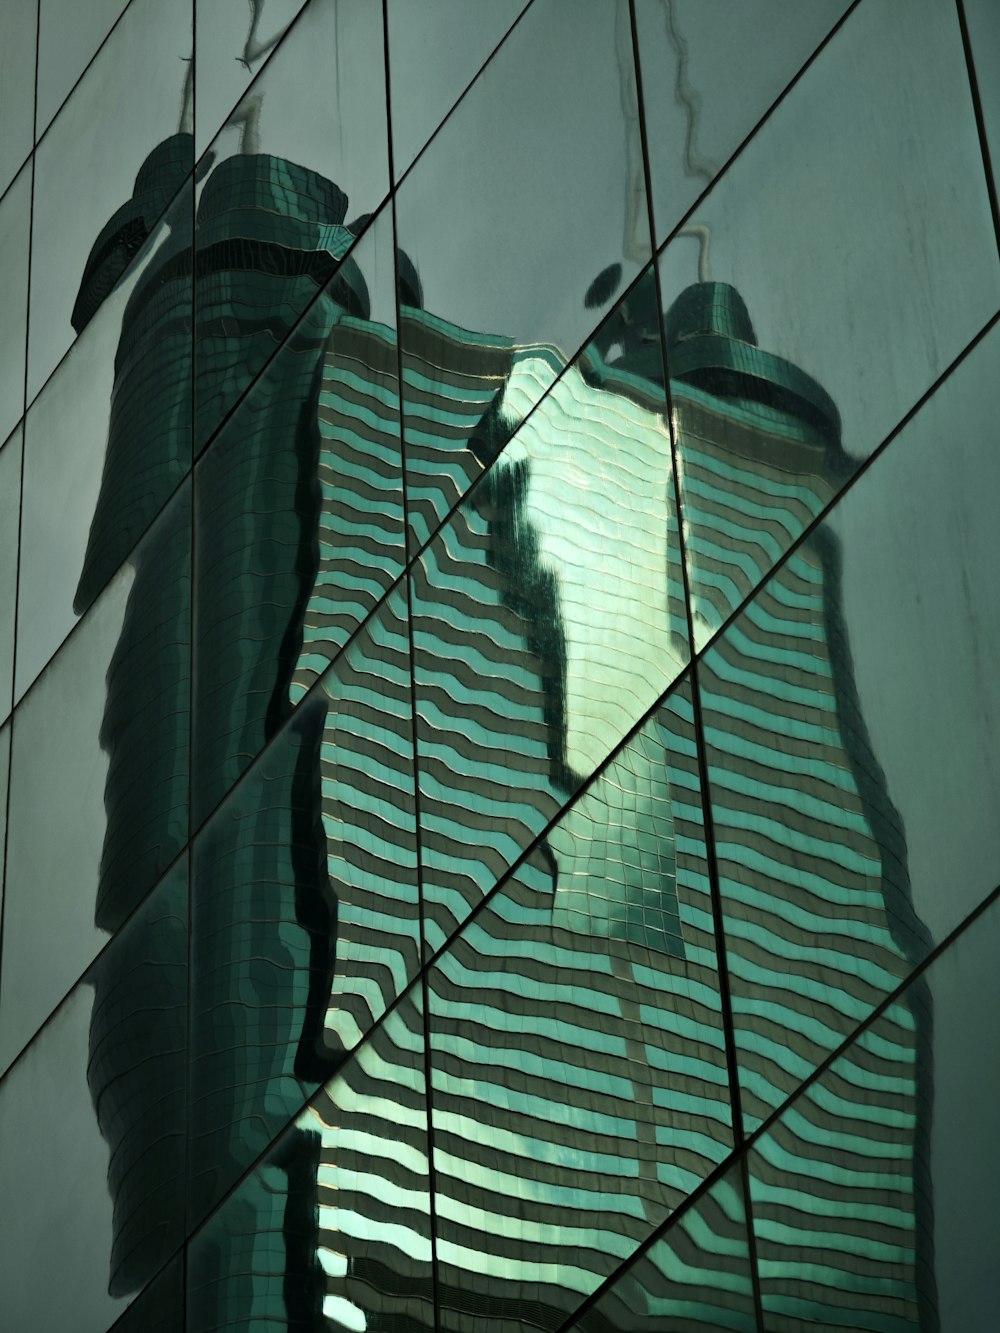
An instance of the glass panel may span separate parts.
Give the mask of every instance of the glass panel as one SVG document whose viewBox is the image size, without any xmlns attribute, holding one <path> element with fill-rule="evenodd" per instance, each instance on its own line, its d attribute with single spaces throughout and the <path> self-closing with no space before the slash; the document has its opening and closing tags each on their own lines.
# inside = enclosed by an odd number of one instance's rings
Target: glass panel
<svg viewBox="0 0 1000 1333">
<path fill-rule="evenodd" d="M 337 268 L 354 238 L 344 219 L 372 213 L 388 194 L 384 48 L 381 7 L 338 0 L 319 0 L 304 10 L 211 146 L 199 202 L 197 241 L 197 440 L 203 446 Z M 368 317 L 368 299 L 353 267 L 345 266 L 328 291 L 350 314 Z"/>
<path fill-rule="evenodd" d="M 636 0 L 635 8 L 641 67 L 657 240 L 663 240 L 849 6 L 847 0 L 817 0 L 805 6 L 794 0 L 766 0 L 747 6 L 721 0 Z"/>
<path fill-rule="evenodd" d="M 398 180 L 526 6 L 526 0 L 494 0 L 487 6 L 470 7 L 464 0 L 429 0 L 417 7 L 407 0 L 389 0 L 387 11 L 391 80 L 392 129 L 395 175 Z"/>
<path fill-rule="evenodd" d="M 341 649 L 353 631 L 401 574 L 405 562 L 396 321 L 395 263 L 391 209 L 384 208 L 352 252 L 370 295 L 370 321 L 344 315 L 331 334 L 324 356 L 317 417 L 319 430 L 318 477 L 320 486 L 317 567 L 303 617 L 302 649 L 291 684 L 291 696 L 297 699 Z"/>
<path fill-rule="evenodd" d="M 172 1261 L 159 1277 L 154 1280 L 114 1325 L 110 1333 L 184 1333 L 185 1326 L 184 1295 L 184 1267 L 182 1257 Z"/>
<path fill-rule="evenodd" d="M 343 1059 L 414 974 L 420 957 L 412 762 L 412 724 L 405 605 L 397 593 L 349 646 L 200 836 L 195 852 L 195 1057 L 192 1155 L 195 1211 L 202 1214 Z"/>
<path fill-rule="evenodd" d="M 1000 1015 L 1000 991 L 996 961 L 1000 947 L 1000 912 L 994 903 L 783 1115 L 751 1154 L 751 1190 L 767 1333 L 817 1329 L 939 1330 L 944 1333 L 990 1328 L 995 1314 L 996 1187 L 1000 1174 L 996 1113 L 1000 1089 L 997 1061 L 984 1057 L 983 1034 L 995 1032 Z"/>
<path fill-rule="evenodd" d="M 15 712 L 2 968 L 0 972 L 0 1069 L 8 1064 L 106 941 L 106 933 L 117 930 L 184 844 L 187 827 L 190 506 L 186 490 L 173 502 Z"/>
<path fill-rule="evenodd" d="M 186 190 L 160 223 L 130 275 L 128 300 L 123 283 L 96 313 L 86 335 L 74 347 L 30 410 L 26 422 L 16 697 L 21 696 L 73 626 L 107 584 L 184 477 L 190 463 L 191 378 L 190 190 Z M 102 290 L 100 273 L 94 275 L 95 302 Z"/>
<path fill-rule="evenodd" d="M 998 881 L 1000 771 L 991 719 L 1000 713 L 1000 686 L 982 664 L 1000 655 L 1000 592 L 993 577 L 1000 551 L 992 497 L 1000 490 L 993 404 L 1000 336 L 995 330 L 963 363 L 805 544 L 796 550 L 702 661 L 700 682 L 745 1110 L 752 1125 L 781 1103 L 826 1055 Z M 948 441 L 947 466 L 942 467 L 942 440 Z"/>
<path fill-rule="evenodd" d="M 593 1307 L 572 1327 L 582 1333 L 718 1333 L 757 1333 L 742 1174 L 738 1164 L 671 1224 L 667 1232 L 632 1263 Z"/>
<path fill-rule="evenodd" d="M 0 722 L 8 716 L 13 704 L 13 688 L 19 528 L 20 512 L 23 429 L 19 426 L 0 450 Z"/>
<path fill-rule="evenodd" d="M 0 329 L 0 439 L 4 439 L 21 417 L 24 409 L 27 288 L 31 202 L 31 166 L 27 165 L 20 173 L 0 201 L 0 308 L 4 313 Z"/>
<path fill-rule="evenodd" d="M 4 126 L 0 141 L 0 193 L 5 189 L 32 150 L 37 19 L 37 0 L 7 0 L 3 5 L 3 40 L 0 44 L 0 124 Z"/>
<path fill-rule="evenodd" d="M 10 723 L 0 727 L 0 909 L 2 909 L 3 895 L 3 869 L 6 850 L 7 808 L 11 731 Z"/>
<path fill-rule="evenodd" d="M 916 0 L 904 32 L 893 3 L 862 4 L 707 197 L 693 220 L 700 232 L 701 262 L 693 236 L 682 236 L 669 245 L 660 264 L 667 314 L 668 348 L 692 557 L 690 573 L 700 647 L 831 496 L 993 314 L 1000 302 L 1000 269 L 955 10 L 931 0 Z"/>
<path fill-rule="evenodd" d="M 348 314 L 330 288 L 313 305 L 201 460 L 196 477 L 196 736 L 198 748 L 196 822 L 202 821 L 244 770 L 402 570 L 403 538 L 391 212 L 384 210 L 360 240 L 348 265 L 359 289 L 372 284 L 371 319 Z"/>
<path fill-rule="evenodd" d="M 431 504 L 439 523 L 479 469 L 463 472 L 463 458 L 485 411 L 510 374 L 514 346 L 522 353 L 505 412 L 521 419 L 551 384 L 555 372 L 574 356 L 620 287 L 634 278 L 650 255 L 647 216 L 640 194 L 641 154 L 623 153 L 623 141 L 639 146 L 622 102 L 635 80 L 627 8 L 596 0 L 580 0 L 570 8 L 556 0 L 536 0 L 462 102 L 461 112 L 447 122 L 400 189 L 397 201 L 398 243 L 413 265 L 401 287 L 404 382 L 404 427 L 414 499 L 413 538 L 421 544 L 430 536 L 425 506 Z M 460 219 L 461 225 L 442 225 L 442 218 Z"/>
<path fill-rule="evenodd" d="M 686 628 L 675 519 L 672 473 L 653 282 L 648 274 L 523 425 L 421 557 L 412 578 L 425 889 L 431 947 L 435 949 L 679 674 L 686 660 Z M 551 376 L 552 363 L 540 352 L 515 369 L 506 389 L 514 412 L 522 405 L 517 384 Z"/>
<path fill-rule="evenodd" d="M 729 1093 L 691 703 L 682 684 L 449 947 L 429 975 L 439 1273 L 443 1327 L 454 1330 L 523 1327 L 554 1329 L 732 1149 Z"/>
<path fill-rule="evenodd" d="M 28 398 L 32 399 L 141 247 L 190 171 L 193 155 L 186 90 L 192 50 L 191 0 L 132 0 L 113 33 L 43 138 L 36 153 L 31 278 L 31 316 L 28 353 Z M 109 205 L 117 209 L 108 220 Z"/>
<path fill-rule="evenodd" d="M 87 0 L 84 5 L 77 0 L 39 0 L 37 102 L 35 114 L 36 136 L 41 135 L 84 70 L 126 6 L 126 0 Z"/>
<path fill-rule="evenodd" d="M 433 1328 L 427 1134 L 422 1014 L 409 997 L 384 1023 L 269 1150 L 265 1159 L 192 1240 L 189 1248 L 188 1333 L 246 1330 L 254 1322 L 275 1329 L 332 1327 L 404 1333 Z"/>
<path fill-rule="evenodd" d="M 85 1333 L 103 1333 L 130 1298 L 156 1273 L 183 1237 L 183 1214 L 187 913 L 186 873 L 182 864 L 172 871 L 86 975 L 0 1084 L 0 1187 L 6 1200 L 16 1202 L 17 1225 L 7 1227 L 0 1257 L 0 1288 L 4 1293 L 4 1312 L 11 1328 L 70 1328 Z M 58 1255 L 59 1279 L 53 1281 L 53 1256 Z"/>
<path fill-rule="evenodd" d="M 197 153 L 199 158 L 272 53 L 293 19 L 303 7 L 303 0 L 240 0 L 213 0 L 196 6 L 197 44 L 196 95 Z"/>
<path fill-rule="evenodd" d="M 971 44 L 994 174 L 1000 174 L 1000 76 L 1000 12 L 991 0 L 963 0 Z"/>
</svg>

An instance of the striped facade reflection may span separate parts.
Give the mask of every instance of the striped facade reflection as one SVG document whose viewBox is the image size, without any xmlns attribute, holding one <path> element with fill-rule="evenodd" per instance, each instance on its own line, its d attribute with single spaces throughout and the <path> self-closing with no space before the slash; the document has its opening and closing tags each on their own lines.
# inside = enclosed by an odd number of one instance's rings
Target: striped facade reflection
<svg viewBox="0 0 1000 1333">
<path fill-rule="evenodd" d="M 430 975 L 437 1225 L 443 1328 L 553 1328 L 701 1182 L 733 1147 L 728 1080 L 690 696 L 684 683 L 550 832 L 545 847 L 531 857 L 463 930 Z"/>
<path fill-rule="evenodd" d="M 839 549 L 828 531 L 811 534 L 765 583 L 772 564 L 830 501 L 853 466 L 843 454 L 834 404 L 801 371 L 760 352 L 745 307 L 733 290 L 713 283 L 683 295 L 667 316 L 671 371 L 680 377 L 673 397 L 682 443 L 693 612 L 706 636 L 722 626 L 730 609 L 760 589 L 698 665 L 744 1119 L 752 1129 L 785 1101 L 824 1058 L 926 955 L 930 941 L 911 904 L 904 833 L 861 714 L 841 600 Z M 780 1124 L 781 1164 L 797 1178 L 782 1224 L 758 1222 L 785 1302 L 799 1314 L 774 1327 L 851 1327 L 853 1315 L 832 1313 L 837 1299 L 823 1297 L 816 1263 L 797 1258 L 812 1233 L 869 1236 L 871 1285 L 894 1330 L 935 1327 L 930 1202 L 926 1184 L 931 1079 L 929 998 L 917 985 L 910 1015 L 880 1052 L 879 1099 L 869 1102 L 872 1069 L 855 1068 L 819 1111 L 810 1101 Z M 831 1237 L 824 1281 L 841 1292 L 851 1289 L 858 1260 Z M 895 1205 L 871 1213 L 868 1176 L 880 1151 L 891 1154 L 879 1177 Z M 733 402 L 712 402 L 697 386 L 722 366 Z M 837 1159 L 837 1172 L 824 1177 L 817 1164 L 826 1155 Z"/>
<path fill-rule="evenodd" d="M 363 228 L 345 226 L 348 200 L 334 183 L 282 159 L 244 153 L 216 165 L 201 186 L 194 251 L 181 228 L 165 242 L 160 300 L 195 298 L 187 369 L 165 364 L 152 404 L 172 394 L 207 451 L 194 467 L 194 532 L 183 492 L 145 538 L 110 683 L 103 739 L 112 754 L 99 918 L 123 878 L 141 897 L 156 872 L 124 874 L 124 848 L 145 829 L 129 804 L 145 770 L 163 773 L 145 835 L 156 850 L 185 839 L 187 676 L 178 661 L 169 688 L 153 691 L 143 654 L 193 653 L 191 1007 L 187 1218 L 206 1223 L 195 1243 L 192 1327 L 351 1328 L 556 1329 L 722 1164 L 736 1144 L 706 824 L 713 825 L 742 1110 L 751 1130 L 780 1105 L 929 947 L 909 900 L 904 835 L 864 726 L 840 606 L 838 553 L 829 538 L 811 537 L 767 577 L 848 474 L 835 407 L 811 377 L 758 349 L 747 313 L 733 289 L 698 283 L 667 313 L 665 358 L 650 271 L 571 366 L 557 349 L 464 330 L 424 310 L 414 265 L 398 254 L 400 331 L 372 320 Z M 837 1227 L 873 1240 L 869 1278 L 893 1333 L 918 1327 L 933 1305 L 926 1171 L 930 1012 L 920 989 L 880 1066 L 884 1096 L 852 1100 L 869 1076 L 860 1058 L 825 1104 L 786 1115 L 767 1143 L 780 1146 L 782 1183 L 760 1175 L 761 1290 L 784 1318 L 839 1328 L 823 1292 L 856 1271 L 838 1259 Z M 732 1302 L 691 1282 L 665 1296 L 649 1274 L 590 1314 L 637 1329 L 681 1306 L 692 1329 L 748 1319 L 742 1195 L 718 1183 L 677 1222 L 676 1262 L 718 1274 Z M 101 1056 L 91 1081 L 108 1135 L 148 1142 L 153 1082 L 110 1111 L 116 1074 Z M 124 1245 L 141 1257 L 155 1191 L 114 1180 Z M 893 1206 L 874 1216 L 862 1175 L 890 1138 Z M 141 435 L 113 426 L 106 485 Z M 156 1267 L 152 1257 L 112 1275 L 116 1290 L 136 1290 Z M 124 497 L 112 546 L 145 520 Z M 835 1181 L 817 1170 L 817 1141 L 844 1167 Z M 91 545 L 117 510 L 103 491 Z M 796 1254 L 814 1240 L 827 1277 Z M 689 655 L 721 632 L 692 677 Z M 123 354 L 115 394 L 131 392 Z M 172 595 L 151 591 L 166 571 Z M 122 985 L 146 985 L 141 966 Z"/>
</svg>

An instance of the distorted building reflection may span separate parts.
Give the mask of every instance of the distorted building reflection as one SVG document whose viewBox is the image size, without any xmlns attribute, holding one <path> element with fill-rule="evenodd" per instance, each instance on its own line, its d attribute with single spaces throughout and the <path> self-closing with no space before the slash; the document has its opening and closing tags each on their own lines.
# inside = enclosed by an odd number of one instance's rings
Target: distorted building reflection
<svg viewBox="0 0 1000 1333">
<path fill-rule="evenodd" d="M 928 950 L 909 898 L 905 836 L 861 716 L 841 602 L 837 548 L 827 534 L 809 535 L 770 584 L 767 576 L 849 474 L 835 404 L 808 374 L 758 347 L 748 312 L 732 286 L 699 281 L 661 315 L 650 268 L 570 366 L 561 350 L 461 328 L 424 309 L 419 274 L 390 237 L 399 282 L 394 325 L 371 319 L 377 219 L 347 224 L 349 201 L 338 185 L 287 159 L 248 150 L 210 166 L 127 304 L 119 347 L 107 460 L 77 601 L 84 610 L 162 510 L 135 566 L 126 619 L 109 675 L 102 741 L 110 756 L 97 923 L 117 930 L 193 833 L 191 940 L 188 964 L 190 1039 L 169 1025 L 188 996 L 149 987 L 155 958 L 131 957 L 94 1005 L 91 1087 L 116 1164 L 112 1291 L 136 1291 L 163 1266 L 184 1215 L 199 1223 L 264 1154 L 193 1248 L 192 1328 L 238 1327 L 264 1312 L 272 1327 L 425 1328 L 450 1328 L 555 1328 L 733 1151 L 740 1108 L 748 1130 L 763 1122 Z M 878 1115 L 845 1084 L 826 1118 L 787 1124 L 786 1174 L 758 1204 L 753 1224 L 763 1291 L 778 1291 L 786 1327 L 935 1327 L 927 1135 L 932 1097 L 929 997 L 915 987 L 911 1023 L 879 1069 L 854 1068 L 858 1087 L 879 1083 Z M 81 329 L 145 241 L 158 200 L 175 188 L 173 139 L 165 141 L 94 248 L 75 309 Z M 154 1009 L 165 1048 L 144 1064 L 115 1032 L 123 990 Z M 187 1084 L 187 1139 L 155 1113 Z M 707 824 L 713 827 L 727 956 L 720 961 Z M 689 1308 L 690 1327 L 715 1327 L 717 1291 Z M 369 1042 L 367 1036 L 444 944 L 449 946 Z M 852 1293 L 843 1326 L 830 1312 L 829 1288 Z M 835 1179 L 816 1172 L 816 1142 L 841 1163 Z M 630 1328 L 654 1327 L 656 1304 L 632 1309 Z M 731 1002 L 736 1058 L 728 1062 L 724 996 Z M 708 792 L 699 780 L 699 725 L 707 745 Z M 268 1147 L 324 1084 L 310 1111 Z M 694 680 L 690 657 L 714 641 Z M 194 460 L 193 504 L 181 483 Z"/>
</svg>

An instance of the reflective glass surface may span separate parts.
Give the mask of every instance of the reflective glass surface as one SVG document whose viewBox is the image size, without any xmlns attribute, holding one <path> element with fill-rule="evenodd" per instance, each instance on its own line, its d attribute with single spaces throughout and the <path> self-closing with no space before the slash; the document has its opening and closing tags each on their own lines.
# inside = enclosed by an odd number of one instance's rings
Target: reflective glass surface
<svg viewBox="0 0 1000 1333">
<path fill-rule="evenodd" d="M 32 170 L 29 163 L 20 173 L 0 200 L 0 308 L 5 313 L 0 328 L 0 439 L 5 437 L 23 414 L 28 268 Z"/>
<path fill-rule="evenodd" d="M 190 171 L 194 152 L 185 106 L 185 82 L 192 52 L 191 0 L 132 0 L 118 25 L 40 143 L 36 155 L 31 272 L 31 315 L 28 351 L 28 399 L 32 400 L 99 304 L 128 267 Z"/>
<path fill-rule="evenodd" d="M 627 9 L 597 0 L 579 0 L 570 24 L 560 0 L 535 0 L 463 101 L 460 113 L 447 122 L 398 191 L 397 204 L 398 244 L 414 267 L 401 291 L 404 431 L 414 492 L 413 537 L 421 543 L 429 536 L 424 506 L 433 504 L 438 522 L 470 483 L 460 456 L 509 373 L 514 349 L 525 353 L 512 410 L 524 416 L 551 383 L 553 372 L 576 354 L 622 285 L 635 277 L 650 255 L 647 214 L 637 190 L 642 168 L 622 152 L 628 128 L 623 91 L 635 83 Z"/>
<path fill-rule="evenodd" d="M 405 602 L 397 593 L 351 644 L 297 711 L 197 839 L 194 861 L 194 1061 L 192 1129 L 194 1209 L 200 1216 L 327 1077 L 414 975 L 420 958 L 412 760 L 412 732 Z"/>
<path fill-rule="evenodd" d="M 32 134 L 37 16 L 37 0 L 4 0 L 0 7 L 0 19 L 3 29 L 3 40 L 0 44 L 0 121 L 4 128 L 0 141 L 0 193 L 7 187 L 32 149 Z"/>
<path fill-rule="evenodd" d="M 744 6 L 721 0 L 636 0 L 635 8 L 657 241 L 662 241 L 813 52 L 848 6 L 848 0 L 822 0 L 802 6 L 795 0 L 767 0 Z"/>
<path fill-rule="evenodd" d="M 932 0 L 916 0 L 904 32 L 893 3 L 876 0 L 857 9 L 696 211 L 699 236 L 681 236 L 669 245 L 661 262 L 671 380 L 679 382 L 674 404 L 683 472 L 697 643 L 700 647 L 863 458 L 882 440 L 995 311 L 1000 297 L 1000 271 L 957 16 Z"/>
<path fill-rule="evenodd" d="M 745 1111 L 752 1124 L 781 1102 L 827 1053 L 995 885 L 1000 854 L 997 820 L 1000 774 L 990 720 L 1000 709 L 995 679 L 981 667 L 1000 653 L 1000 596 L 992 572 L 1000 555 L 992 498 L 1000 487 L 992 399 L 1000 338 L 995 330 L 976 348 L 833 511 L 828 521 L 789 557 L 701 663 L 699 673 Z"/>
<path fill-rule="evenodd" d="M 399 1333 L 433 1328 L 427 1129 L 422 1013 L 415 1000 L 406 999 L 317 1096 L 189 1244 L 187 1333 L 245 1329 L 256 1321 L 276 1329 L 336 1327 L 354 1330 L 377 1328 Z"/>
<path fill-rule="evenodd" d="M 754 1304 L 747 1224 L 741 1168 L 737 1165 L 705 1192 L 671 1224 L 667 1232 L 631 1263 L 572 1329 L 584 1333 L 720 1333 L 758 1333 Z"/>
<path fill-rule="evenodd" d="M 185 190 L 152 232 L 124 281 L 108 295 L 98 264 L 84 292 L 94 298 L 93 320 L 28 412 L 25 428 L 24 488 L 19 600 L 19 647 L 16 694 L 19 698 L 132 550 L 182 480 L 190 464 L 191 356 L 190 190 Z"/>
<path fill-rule="evenodd" d="M 397 180 L 405 171 L 526 5 L 526 0 L 493 0 L 487 5 L 471 6 L 462 0 L 426 0 L 417 7 L 408 0 L 390 0 L 387 7 L 394 169 Z"/>
<path fill-rule="evenodd" d="M 995 963 L 1000 942 L 1000 914 L 995 903 L 799 1097 L 759 1142 L 751 1156 L 751 1192 L 766 1330 L 770 1333 L 812 1329 L 939 1329 L 944 1333 L 990 1328 L 996 1311 L 992 1246 L 983 1239 L 994 1236 L 1000 1163 L 995 1116 L 1000 1080 L 991 1047 L 1000 1017 L 1000 991 Z M 969 1070 L 975 1070 L 975 1089 L 970 1089 Z"/>
<path fill-rule="evenodd" d="M 349 314 L 367 316 L 368 306 L 352 265 L 336 271 L 355 236 L 346 224 L 379 208 L 388 190 L 384 47 L 381 8 L 335 0 L 314 0 L 296 21 L 213 142 L 202 164 L 197 224 L 196 339 L 197 401 L 196 436 L 203 446 L 326 283 L 337 274 L 327 291 Z"/>
<path fill-rule="evenodd" d="M 183 1238 L 183 1203 L 187 915 L 187 884 L 183 863 L 172 871 L 105 951 L 0 1084 L 0 1183 L 9 1221 L 0 1258 L 0 1279 L 5 1319 L 11 1329 L 71 1328 L 84 1333 L 104 1333 L 131 1298 L 156 1274 Z M 52 1254 L 60 1255 L 59 1281 L 52 1280 Z M 43 1179 L 59 1192 L 56 1207 L 50 1190 L 38 1186 Z"/>
<path fill-rule="evenodd" d="M 39 17 L 37 99 L 35 115 L 35 133 L 40 137 L 126 6 L 126 0 L 86 0 L 85 4 L 77 0 L 38 0 Z"/>
<path fill-rule="evenodd" d="M 556 365 L 543 349 L 518 354 L 498 408 L 491 409 L 466 454 L 479 467 L 498 443 L 510 441 L 420 557 L 411 576 L 425 885 L 429 942 L 434 949 L 676 678 L 686 662 L 686 627 L 675 518 L 674 489 L 653 284 L 649 272 L 573 365 L 555 380 Z M 541 382 L 552 389 L 522 423 L 526 397 Z"/>
<path fill-rule="evenodd" d="M 18 548 L 23 429 L 19 426 L 0 449 L 0 722 L 7 717 L 12 708 L 14 663 Z"/>
<path fill-rule="evenodd" d="M 316 301 L 232 415 L 196 471 L 196 575 L 195 648 L 197 775 L 195 821 L 201 822 L 281 724 L 402 570 L 403 530 L 391 213 L 384 209 L 361 237 L 348 264 L 354 288 L 365 294 L 365 314 L 354 314 L 337 298 L 336 281 Z"/>
<path fill-rule="evenodd" d="M 995 174 L 1000 156 L 1000 12 L 991 0 L 962 0 L 969 31 L 979 95 L 981 99 L 987 137 Z"/>
<path fill-rule="evenodd" d="M 0 727 L 0 868 L 2 868 L 6 851 L 7 805 L 11 733 L 9 722 Z M 0 905 L 2 905 L 3 893 L 3 882 L 0 878 Z"/>
<path fill-rule="evenodd" d="M 184 1271 L 183 1257 L 174 1259 L 158 1277 L 152 1281 L 114 1325 L 110 1333 L 184 1333 L 185 1326 Z"/>
<path fill-rule="evenodd" d="M 3 949 L 0 971 L 0 1068 L 7 1065 L 104 944 L 135 908 L 185 843 L 187 827 L 190 506 L 186 492 L 180 493 L 20 704 L 14 715 Z"/>
<path fill-rule="evenodd" d="M 197 153 L 199 158 L 273 52 L 295 17 L 304 6 L 305 0 L 255 0 L 251 5 L 245 0 L 213 0 L 196 5 L 197 67 L 195 72 L 197 121 L 196 130 Z"/>
<path fill-rule="evenodd" d="M 986 1 L 841 0 L 366 0 L 0 0 L 0 1235 L 0 1324 L 16 1333 L 246 1333 L 994 1333 L 1000 797 L 1000 464 L 993 387 L 1000 371 L 1000 260 L 984 142 L 997 138 L 997 19 Z"/>
<path fill-rule="evenodd" d="M 475 917 L 429 973 L 439 1277 L 443 1327 L 459 1330 L 507 1328 L 513 1318 L 532 1328 L 554 1329 L 723 1158 L 732 1145 L 728 1081 L 690 697 L 683 683 Z"/>
</svg>

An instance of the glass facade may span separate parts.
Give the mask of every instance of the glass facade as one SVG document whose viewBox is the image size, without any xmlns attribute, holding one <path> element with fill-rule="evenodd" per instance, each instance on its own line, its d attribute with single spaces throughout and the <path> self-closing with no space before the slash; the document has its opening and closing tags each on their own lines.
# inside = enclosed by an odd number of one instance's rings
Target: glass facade
<svg viewBox="0 0 1000 1333">
<path fill-rule="evenodd" d="M 0 1200 L 0 1323 L 20 1330 L 325 1333 L 993 1333 L 1000 1187 L 1000 448 L 991 385 L 1000 368 L 1000 217 L 990 153 L 1000 142 L 1000 21 L 984 0 L 87 0 L 0 0 Z"/>
</svg>

